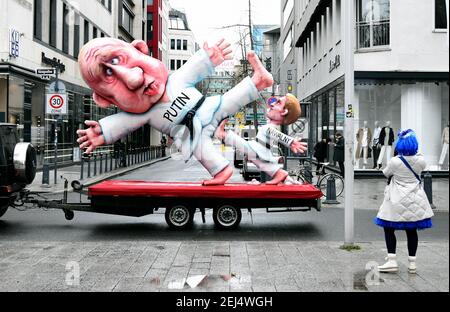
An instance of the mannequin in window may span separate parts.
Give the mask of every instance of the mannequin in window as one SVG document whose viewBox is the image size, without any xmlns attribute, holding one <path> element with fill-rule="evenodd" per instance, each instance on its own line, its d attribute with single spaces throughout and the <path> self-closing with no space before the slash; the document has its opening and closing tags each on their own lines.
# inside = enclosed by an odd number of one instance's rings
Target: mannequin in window
<svg viewBox="0 0 450 312">
<path fill-rule="evenodd" d="M 378 166 L 378 160 L 381 150 L 381 146 L 379 140 L 382 129 L 379 121 L 375 121 L 375 126 L 373 140 L 373 169 L 376 169 Z"/>
<path fill-rule="evenodd" d="M 386 165 L 390 161 L 392 154 L 392 148 L 394 141 L 395 143 L 395 138 L 393 129 L 391 127 L 391 123 L 392 122 L 388 121 L 385 127 L 383 127 L 380 134 L 379 141 L 381 148 L 380 154 L 378 160 L 378 168 L 381 169 L 382 167 L 383 161 L 386 154 Z"/>
<path fill-rule="evenodd" d="M 447 121 L 447 125 L 444 129 L 442 135 L 442 151 L 441 156 L 439 161 L 439 165 L 440 169 L 442 169 L 445 159 L 447 156 L 449 148 L 449 125 Z M 447 160 L 447 168 L 448 166 L 448 158 Z"/>
<path fill-rule="evenodd" d="M 368 158 L 370 158 L 369 150 L 371 146 L 372 140 L 372 133 L 371 129 L 368 128 L 368 122 L 364 120 L 364 124 L 363 127 L 359 129 L 356 136 L 357 142 L 357 146 L 356 153 L 355 157 L 358 162 L 361 157 L 363 159 L 364 165 L 364 169 L 365 169 L 368 163 Z"/>
</svg>

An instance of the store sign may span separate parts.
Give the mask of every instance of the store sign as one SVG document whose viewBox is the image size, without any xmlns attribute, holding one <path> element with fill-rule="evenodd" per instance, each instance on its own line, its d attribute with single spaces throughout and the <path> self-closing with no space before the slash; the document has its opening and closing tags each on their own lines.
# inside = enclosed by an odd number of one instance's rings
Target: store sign
<svg viewBox="0 0 450 312">
<path fill-rule="evenodd" d="M 59 69 L 61 73 L 65 72 L 65 64 L 61 63 L 62 62 L 58 59 L 54 57 L 52 58 L 48 58 L 44 52 L 42 52 L 41 56 L 42 60 L 41 58 L 42 63 L 50 66 L 55 68 L 59 68 Z"/>
<path fill-rule="evenodd" d="M 11 57 L 18 58 L 20 55 L 20 34 L 17 30 L 11 29 L 10 30 L 9 50 L 9 56 Z"/>
<path fill-rule="evenodd" d="M 67 100 L 67 95 L 64 93 L 55 94 L 51 93 L 47 93 L 49 94 L 46 94 L 46 114 L 53 115 L 67 115 L 67 105 L 68 107 Z"/>
<path fill-rule="evenodd" d="M 329 73 L 333 72 L 333 71 L 339 67 L 340 67 L 341 64 L 340 55 L 336 55 L 334 59 L 330 60 L 330 66 Z"/>
</svg>

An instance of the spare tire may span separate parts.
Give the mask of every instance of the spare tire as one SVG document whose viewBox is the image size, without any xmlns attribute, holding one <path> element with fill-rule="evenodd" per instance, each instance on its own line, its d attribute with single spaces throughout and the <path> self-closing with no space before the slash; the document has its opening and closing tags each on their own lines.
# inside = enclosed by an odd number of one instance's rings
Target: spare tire
<svg viewBox="0 0 450 312">
<path fill-rule="evenodd" d="M 29 184 L 33 182 L 36 175 L 36 161 L 37 163 L 36 151 L 32 144 L 28 143 L 19 143 L 15 146 L 14 153 L 14 167 L 16 171 L 15 182 Z"/>
</svg>

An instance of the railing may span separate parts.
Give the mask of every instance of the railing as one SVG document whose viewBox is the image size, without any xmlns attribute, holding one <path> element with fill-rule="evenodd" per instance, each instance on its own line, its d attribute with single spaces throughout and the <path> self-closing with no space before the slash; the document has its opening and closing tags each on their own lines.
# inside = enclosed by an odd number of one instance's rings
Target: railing
<svg viewBox="0 0 450 312">
<path fill-rule="evenodd" d="M 144 163 L 153 160 L 161 158 L 166 156 L 165 148 L 161 146 L 153 146 L 149 147 L 145 147 L 122 149 L 111 152 L 101 152 L 89 155 L 87 154 L 82 155 L 80 174 L 80 180 L 91 178 L 116 170 Z"/>
<path fill-rule="evenodd" d="M 358 49 L 370 48 L 382 46 L 390 46 L 390 20 L 380 20 L 382 21 L 362 22 L 357 23 Z"/>
</svg>

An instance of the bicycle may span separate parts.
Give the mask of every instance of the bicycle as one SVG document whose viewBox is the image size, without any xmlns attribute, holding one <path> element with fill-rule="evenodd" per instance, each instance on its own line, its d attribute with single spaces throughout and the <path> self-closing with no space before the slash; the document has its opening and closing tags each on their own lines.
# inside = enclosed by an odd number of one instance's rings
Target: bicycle
<svg viewBox="0 0 450 312">
<path fill-rule="evenodd" d="M 336 192 L 336 198 L 342 195 L 344 191 L 344 179 L 339 174 L 333 173 L 325 173 L 325 168 L 331 163 L 320 163 L 321 167 L 319 173 L 316 177 L 317 177 L 317 182 L 315 186 L 320 189 L 326 197 L 327 190 L 328 180 L 333 179 L 335 180 Z M 306 166 L 304 162 L 309 162 L 311 161 L 301 160 L 300 159 L 299 164 L 296 168 L 289 170 L 289 176 L 295 179 L 299 182 L 304 183 L 313 184 L 313 180 L 312 165 Z"/>
</svg>

